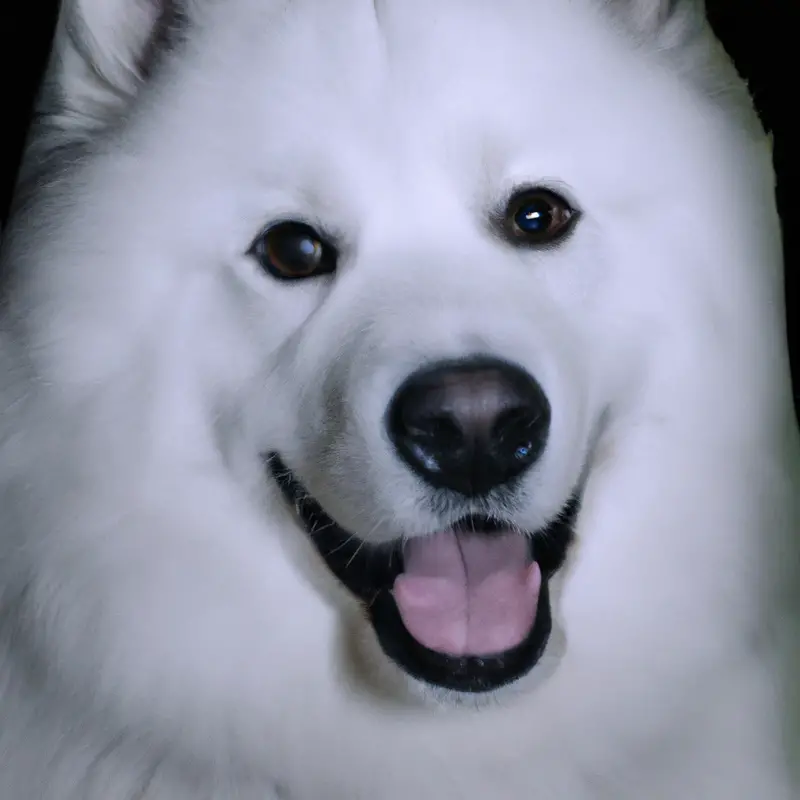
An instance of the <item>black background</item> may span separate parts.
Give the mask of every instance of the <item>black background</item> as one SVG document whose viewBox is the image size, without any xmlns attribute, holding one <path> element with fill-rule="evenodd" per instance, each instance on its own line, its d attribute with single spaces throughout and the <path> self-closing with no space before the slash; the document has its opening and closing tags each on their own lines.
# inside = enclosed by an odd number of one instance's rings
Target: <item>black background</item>
<svg viewBox="0 0 800 800">
<path fill-rule="evenodd" d="M 800 331 L 800 303 L 796 298 L 800 284 L 795 267 L 798 259 L 800 212 L 798 200 L 799 169 L 795 151 L 800 144 L 800 123 L 793 121 L 792 114 L 800 115 L 800 74 L 797 32 L 800 28 L 800 6 L 796 0 L 708 0 L 709 16 L 718 34 L 749 84 L 765 126 L 774 133 L 775 161 L 778 178 L 778 201 L 784 229 L 788 315 L 790 339 Z M 57 0 L 0 0 L 0 98 L 2 141 L 0 161 L 0 217 L 5 218 L 34 96 L 47 55 L 55 19 Z M 792 346 L 797 400 L 800 395 L 800 345 Z"/>
</svg>

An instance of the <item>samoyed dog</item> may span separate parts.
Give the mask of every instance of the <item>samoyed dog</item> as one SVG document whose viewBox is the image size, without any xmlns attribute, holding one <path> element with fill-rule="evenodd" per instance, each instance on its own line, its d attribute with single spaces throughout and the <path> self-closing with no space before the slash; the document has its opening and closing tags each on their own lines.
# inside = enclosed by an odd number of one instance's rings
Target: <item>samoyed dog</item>
<svg viewBox="0 0 800 800">
<path fill-rule="evenodd" d="M 784 330 L 781 250 L 769 146 L 744 87 L 693 0 L 228 0 L 66 0 L 4 247 L 0 373 L 0 795 L 7 800 L 791 800 L 800 798 L 798 691 L 798 446 Z"/>
</svg>

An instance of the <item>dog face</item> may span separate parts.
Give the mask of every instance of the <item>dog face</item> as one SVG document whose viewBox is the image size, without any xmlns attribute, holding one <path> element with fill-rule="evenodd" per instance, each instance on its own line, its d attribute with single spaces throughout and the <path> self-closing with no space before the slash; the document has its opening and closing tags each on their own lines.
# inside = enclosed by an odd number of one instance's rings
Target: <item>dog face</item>
<svg viewBox="0 0 800 800">
<path fill-rule="evenodd" d="M 209 643 L 232 654 L 206 675 L 200 658 L 185 670 L 187 684 L 248 685 L 266 663 L 297 664 L 292 637 L 328 663 L 329 619 L 349 618 L 377 671 L 457 695 L 490 692 L 573 657 L 611 674 L 638 653 L 693 649 L 701 659 L 713 648 L 679 623 L 696 606 L 717 614 L 750 553 L 719 532 L 697 540 L 707 514 L 738 514 L 711 445 L 757 437 L 770 400 L 776 362 L 761 358 L 780 338 L 767 313 L 778 279 L 768 154 L 738 96 L 711 102 L 692 60 L 693 22 L 652 22 L 645 12 L 619 17 L 595 3 L 439 3 L 265 4 L 239 0 L 225 8 L 201 4 L 174 50 L 165 52 L 125 118 L 88 139 L 63 183 L 43 194 L 53 235 L 19 240 L 20 264 L 35 257 L 37 267 L 19 278 L 37 368 L 54 386 L 46 402 L 73 420 L 93 408 L 91 430 L 80 442 L 82 486 L 109 504 L 155 496 L 173 520 L 156 547 L 172 551 L 168 578 L 142 557 L 139 588 L 120 584 L 116 556 L 92 568 L 91 587 L 119 611 L 98 641 L 117 642 L 120 615 L 149 608 L 159 620 L 158 648 L 139 648 L 139 675 L 120 667 L 113 686 L 148 675 L 148 652 Z M 177 586 L 187 588 L 213 620 L 226 608 L 238 619 L 234 631 L 167 632 L 185 613 Z M 690 543 L 700 572 L 726 551 L 729 570 L 686 594 L 672 579 Z M 195 505 L 191 524 L 208 525 L 202 571 L 178 563 L 193 537 L 177 537 L 182 502 Z M 279 645 L 252 646 L 262 621 Z M 676 51 L 641 45 L 668 31 Z M 281 596 L 254 565 L 268 561 Z M 158 674 L 184 657 L 155 658 Z M 743 363 L 757 386 L 740 390 Z"/>
<path fill-rule="evenodd" d="M 595 10 L 584 8 L 545 18 L 516 3 L 499 14 L 475 6 L 442 9 L 439 16 L 388 6 L 378 19 L 353 13 L 336 43 L 315 28 L 302 45 L 303 70 L 289 63 L 275 70 L 277 86 L 242 105 L 261 114 L 256 137 L 236 149 L 273 168 L 270 205 L 253 193 L 251 237 L 238 268 L 257 280 L 265 328 L 251 339 L 273 347 L 256 358 L 263 381 L 248 409 L 248 422 L 275 479 L 331 572 L 359 602 L 384 655 L 417 680 L 456 692 L 487 692 L 527 674 L 544 656 L 561 654 L 551 634 L 570 635 L 557 605 L 579 505 L 600 441 L 609 442 L 612 425 L 692 425 L 666 398 L 666 387 L 686 405 L 699 385 L 716 380 L 712 341 L 704 320 L 723 293 L 723 270 L 696 255 L 695 247 L 721 226 L 709 218 L 722 190 L 708 159 L 725 130 L 722 120 L 699 120 L 700 99 L 653 63 L 640 66 L 634 49 Z M 563 41 L 581 42 L 581 56 L 565 59 L 559 54 Z M 507 45 L 509 19 L 517 19 L 526 37 Z M 304 19 L 301 10 L 284 21 L 287 40 Z M 476 54 L 503 51 L 509 57 L 488 61 Z M 636 91 L 624 78 L 641 69 Z M 673 360 L 686 359 L 677 384 Z M 664 105 L 653 114 L 653 96 Z"/>
</svg>

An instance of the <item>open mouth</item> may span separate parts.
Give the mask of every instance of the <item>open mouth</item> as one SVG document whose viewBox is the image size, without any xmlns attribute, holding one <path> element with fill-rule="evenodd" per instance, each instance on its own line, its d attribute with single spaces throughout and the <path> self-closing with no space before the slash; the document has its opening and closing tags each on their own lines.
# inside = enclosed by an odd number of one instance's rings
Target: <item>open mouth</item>
<svg viewBox="0 0 800 800">
<path fill-rule="evenodd" d="M 546 649 L 552 625 L 548 586 L 550 578 L 563 565 L 572 537 L 572 525 L 578 508 L 577 496 L 573 496 L 555 519 L 539 531 L 523 532 L 499 520 L 471 514 L 447 529 L 421 537 L 399 538 L 389 543 L 371 544 L 343 529 L 323 509 L 275 453 L 267 459 L 268 468 L 331 572 L 362 603 L 384 653 L 409 675 L 428 684 L 463 693 L 489 692 L 520 679 L 534 667 Z"/>
</svg>

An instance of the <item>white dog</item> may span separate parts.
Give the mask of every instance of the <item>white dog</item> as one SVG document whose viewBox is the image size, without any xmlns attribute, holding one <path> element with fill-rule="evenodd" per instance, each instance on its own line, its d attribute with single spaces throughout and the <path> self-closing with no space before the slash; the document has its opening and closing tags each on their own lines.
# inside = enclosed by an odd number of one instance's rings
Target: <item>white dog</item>
<svg viewBox="0 0 800 800">
<path fill-rule="evenodd" d="M 67 0 L 62 10 L 50 69 L 3 248 L 4 302 L 0 365 L 0 797 L 13 800 L 797 800 L 798 745 L 798 438 L 791 398 L 783 318 L 782 259 L 769 147 L 744 88 L 693 0 L 182 0 Z"/>
</svg>

